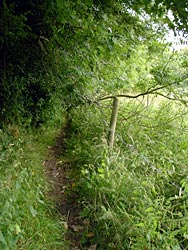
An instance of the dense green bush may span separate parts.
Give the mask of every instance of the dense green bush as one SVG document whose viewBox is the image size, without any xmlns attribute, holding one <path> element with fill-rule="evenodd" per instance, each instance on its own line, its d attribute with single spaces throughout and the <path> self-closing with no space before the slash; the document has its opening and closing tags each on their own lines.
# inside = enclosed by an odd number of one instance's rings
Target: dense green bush
<svg viewBox="0 0 188 250">
<path fill-rule="evenodd" d="M 57 65 L 56 64 L 54 58 L 55 54 L 53 47 L 52 37 L 54 32 L 55 22 L 54 16 L 57 12 L 56 6 L 54 1 L 33 1 L 25 2 L 16 0 L 14 1 L 3 1 L 0 5 L 0 11 L 1 15 L 0 24 L 0 34 L 1 38 L 0 43 L 0 86 L 1 90 L 0 97 L 0 114 L 1 124 L 11 122 L 25 122 L 29 124 L 29 122 L 33 125 L 37 125 L 44 121 L 43 113 L 54 107 L 50 101 L 56 89 L 56 84 L 53 73 Z"/>
<path fill-rule="evenodd" d="M 188 208 L 187 199 L 187 156 L 188 150 L 187 129 L 187 115 L 182 116 L 186 111 L 174 104 L 166 102 L 162 103 L 157 98 L 153 105 L 147 107 L 139 102 L 124 102 L 120 108 L 116 139 L 116 144 L 113 151 L 109 151 L 106 143 L 104 135 L 107 135 L 108 125 L 105 118 L 111 116 L 104 110 L 102 114 L 93 107 L 89 107 L 83 113 L 83 109 L 75 111 L 73 118 L 73 137 L 70 144 L 71 154 L 80 173 L 78 178 L 76 187 L 84 206 L 81 216 L 91 222 L 86 230 L 86 235 L 82 240 L 83 245 L 90 241 L 91 244 L 97 244 L 97 249 L 186 249 L 188 228 L 187 227 L 187 212 Z M 92 232 L 94 236 L 88 239 L 87 232 Z M 75 140 L 74 132 L 77 135 Z"/>
<path fill-rule="evenodd" d="M 101 1 L 58 1 L 52 0 L 38 1 L 34 0 L 25 2 L 18 0 L 11 1 L 3 0 L 0 5 L 0 80 L 0 111 L 1 125 L 14 122 L 37 126 L 51 118 L 57 103 L 61 102 L 69 108 L 90 101 L 99 96 L 109 93 L 117 94 L 121 91 L 129 91 L 147 88 L 145 80 L 150 72 L 153 59 L 157 60 L 164 49 L 164 45 L 159 40 L 164 34 L 163 19 L 158 18 L 156 26 L 153 24 L 156 20 L 152 14 L 152 4 L 146 3 L 114 1 L 107 2 Z M 139 7 L 150 14 L 145 20 L 140 16 Z M 155 51 L 155 56 L 150 55 Z M 160 81 L 154 84 L 161 84 Z"/>
</svg>

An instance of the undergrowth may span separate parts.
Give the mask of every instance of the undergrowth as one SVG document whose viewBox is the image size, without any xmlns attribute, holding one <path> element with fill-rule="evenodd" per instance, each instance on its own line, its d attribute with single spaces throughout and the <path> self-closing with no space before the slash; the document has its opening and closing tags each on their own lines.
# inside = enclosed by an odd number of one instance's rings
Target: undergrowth
<svg viewBox="0 0 188 250">
<path fill-rule="evenodd" d="M 136 102 L 125 102 L 120 106 L 116 135 L 116 142 L 113 150 L 108 149 L 106 138 L 110 116 L 110 111 L 107 104 L 104 109 L 92 105 L 78 108 L 73 114 L 72 137 L 69 143 L 69 156 L 75 160 L 75 165 L 79 174 L 76 178 L 75 191 L 79 193 L 81 201 L 84 207 L 80 215 L 85 220 L 89 221 L 85 234 L 81 240 L 84 247 L 88 242 L 97 249 L 132 249 L 136 250 L 167 249 L 188 249 L 188 204 L 187 200 L 188 188 L 188 139 L 187 134 L 188 130 L 186 110 L 180 105 L 169 102 L 162 102 L 158 105 L 141 103 Z"/>
<path fill-rule="evenodd" d="M 47 154 L 48 145 L 49 146 L 53 144 L 58 128 L 44 128 L 37 132 L 26 133 L 16 126 L 10 126 L 5 130 L 0 130 L 0 173 L 1 177 L 0 186 L 0 249 L 3 250 L 37 250 L 68 249 L 63 239 L 63 228 L 61 224 L 60 216 L 54 208 L 54 205 L 47 195 L 50 188 L 45 176 L 44 167 L 42 164 Z"/>
</svg>

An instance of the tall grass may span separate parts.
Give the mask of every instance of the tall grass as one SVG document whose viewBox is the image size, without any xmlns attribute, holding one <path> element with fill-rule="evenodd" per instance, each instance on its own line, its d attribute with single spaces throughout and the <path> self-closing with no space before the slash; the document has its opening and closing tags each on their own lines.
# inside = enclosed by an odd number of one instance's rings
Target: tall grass
<svg viewBox="0 0 188 250">
<path fill-rule="evenodd" d="M 39 134 L 31 132 L 26 134 L 17 127 L 13 126 L 7 129 L 6 131 L 0 130 L 0 174 L 1 178 L 0 183 L 0 250 L 9 250 L 24 249 L 22 250 L 68 249 L 63 239 L 63 234 L 64 230 L 61 224 L 60 216 L 54 208 L 54 204 L 50 201 L 47 194 L 50 187 L 45 176 L 43 162 L 47 156 L 47 148 L 54 143 L 54 138 L 56 135 L 58 128 L 48 128 L 41 130 Z"/>
<path fill-rule="evenodd" d="M 188 135 L 188 122 L 187 111 L 180 105 L 169 102 L 162 102 L 156 106 L 135 102 L 124 102 L 120 108 L 116 136 L 116 144 L 113 150 L 108 149 L 105 139 L 108 129 L 108 121 L 110 114 L 108 107 L 101 111 L 98 107 L 91 106 L 75 110 L 73 117 L 72 139 L 69 148 L 70 157 L 74 158 L 76 166 L 80 172 L 76 187 L 84 207 L 81 216 L 89 221 L 85 236 L 83 236 L 83 246 L 88 242 L 97 245 L 97 249 L 144 249 L 188 249 L 188 204 L 187 200 L 188 188 Z M 88 232 L 91 232 L 88 239 Z"/>
</svg>

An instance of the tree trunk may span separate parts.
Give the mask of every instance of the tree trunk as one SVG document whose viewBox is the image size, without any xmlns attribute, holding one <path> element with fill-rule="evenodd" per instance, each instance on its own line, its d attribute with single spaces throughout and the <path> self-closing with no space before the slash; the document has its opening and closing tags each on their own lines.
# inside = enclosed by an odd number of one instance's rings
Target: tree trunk
<svg viewBox="0 0 188 250">
<path fill-rule="evenodd" d="M 111 116 L 110 127 L 108 139 L 108 144 L 110 148 L 113 148 L 114 142 L 115 132 L 117 120 L 118 109 L 118 105 L 119 101 L 117 97 L 114 97 L 113 104 L 113 108 Z"/>
</svg>

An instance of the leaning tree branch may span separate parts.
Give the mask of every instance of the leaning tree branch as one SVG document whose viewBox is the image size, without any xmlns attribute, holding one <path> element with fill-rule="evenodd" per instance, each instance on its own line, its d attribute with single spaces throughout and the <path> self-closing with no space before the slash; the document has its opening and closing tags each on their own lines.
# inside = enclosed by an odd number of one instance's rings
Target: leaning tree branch
<svg viewBox="0 0 188 250">
<path fill-rule="evenodd" d="M 173 84 L 169 84 L 155 88 L 151 89 L 149 89 L 146 91 L 142 93 L 140 93 L 136 95 L 121 94 L 115 95 L 111 95 L 107 96 L 97 99 L 97 102 L 109 99 L 114 99 L 112 98 L 119 97 L 130 98 L 135 99 L 141 96 L 145 96 L 146 95 L 151 94 L 157 91 L 165 88 Z"/>
<path fill-rule="evenodd" d="M 116 98 L 114 97 L 127 98 L 135 99 L 141 96 L 144 96 L 150 94 L 160 94 L 156 91 L 164 89 L 167 87 L 171 86 L 178 83 L 174 82 L 174 83 L 170 83 L 159 87 L 153 88 L 151 87 L 149 88 L 144 92 L 134 95 L 125 94 L 111 95 L 106 96 L 99 98 L 98 99 L 93 101 L 93 103 L 97 103 L 104 100 Z M 178 82 L 180 83 L 186 80 L 187 78 L 188 80 L 188 74 L 187 74 Z M 162 95 L 161 93 L 160 95 Z M 180 102 L 180 99 L 179 100 Z"/>
<path fill-rule="evenodd" d="M 180 102 L 185 103 L 183 104 L 187 106 L 188 101 L 187 101 L 184 99 L 179 98 L 175 97 L 171 97 L 167 95 L 165 95 L 159 92 L 156 92 L 155 94 L 163 97 L 167 99 Z"/>
</svg>

